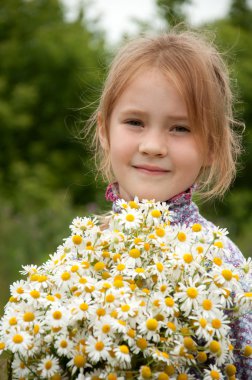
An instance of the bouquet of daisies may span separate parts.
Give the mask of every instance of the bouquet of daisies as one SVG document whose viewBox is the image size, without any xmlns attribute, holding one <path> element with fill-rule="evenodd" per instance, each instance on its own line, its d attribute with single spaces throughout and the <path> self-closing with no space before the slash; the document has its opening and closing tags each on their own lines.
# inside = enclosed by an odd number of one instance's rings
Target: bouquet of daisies
<svg viewBox="0 0 252 380">
<path fill-rule="evenodd" d="M 88 379 L 180 379 L 202 379 L 206 380 L 232 378 L 236 371 L 233 361 L 233 344 L 230 338 L 230 321 L 251 310 L 251 293 L 244 293 L 239 275 L 245 280 L 251 269 L 251 264 L 248 260 L 241 268 L 234 269 L 224 261 L 228 253 L 224 243 L 227 230 L 217 228 L 213 230 L 205 229 L 198 223 L 188 227 L 181 225 L 171 226 L 172 215 L 166 204 L 146 200 L 140 203 L 136 200 L 128 202 L 120 201 L 121 213 L 110 213 L 105 224 L 101 225 L 96 218 L 75 218 L 71 225 L 71 234 L 43 266 L 23 266 L 25 279 L 11 285 L 11 296 L 0 323 L 0 353 L 5 350 L 12 352 L 11 369 L 11 379 Z M 250 346 L 245 346 L 241 355 L 250 356 L 252 350 Z"/>
</svg>

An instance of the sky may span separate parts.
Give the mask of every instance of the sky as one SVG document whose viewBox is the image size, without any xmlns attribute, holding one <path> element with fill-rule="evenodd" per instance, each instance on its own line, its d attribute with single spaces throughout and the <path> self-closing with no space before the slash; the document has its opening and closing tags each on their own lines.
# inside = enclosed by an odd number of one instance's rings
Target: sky
<svg viewBox="0 0 252 380">
<path fill-rule="evenodd" d="M 88 17 L 95 17 L 100 15 L 100 24 L 105 30 L 108 40 L 112 43 L 119 41 L 124 32 L 133 33 L 136 31 L 136 26 L 132 19 L 136 18 L 142 21 L 151 22 L 157 28 L 162 30 L 162 23 L 159 19 L 157 13 L 157 9 L 155 5 L 155 0 L 90 0 L 87 9 L 89 10 Z M 227 11 L 231 0 L 220 0 L 216 1 L 210 0 L 192 0 L 192 5 L 187 7 L 187 13 L 189 16 L 189 21 L 196 25 L 202 22 L 209 21 L 224 16 Z M 62 0 L 68 10 L 68 19 L 74 18 L 79 0 Z"/>
</svg>

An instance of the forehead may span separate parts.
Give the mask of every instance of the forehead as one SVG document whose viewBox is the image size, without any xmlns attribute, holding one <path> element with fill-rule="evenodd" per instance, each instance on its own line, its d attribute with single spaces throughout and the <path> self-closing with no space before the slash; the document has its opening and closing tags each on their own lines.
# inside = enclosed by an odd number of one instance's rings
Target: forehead
<svg viewBox="0 0 252 380">
<path fill-rule="evenodd" d="M 159 110 L 165 109 L 169 110 L 169 108 L 179 107 L 183 114 L 187 114 L 186 103 L 180 89 L 177 85 L 175 78 L 171 75 L 167 75 L 157 68 L 146 68 L 140 70 L 136 73 L 128 80 L 117 99 L 115 104 L 114 109 L 120 106 L 131 105 L 138 105 L 141 109 L 141 106 L 153 108 L 153 104 L 159 107 Z"/>
</svg>

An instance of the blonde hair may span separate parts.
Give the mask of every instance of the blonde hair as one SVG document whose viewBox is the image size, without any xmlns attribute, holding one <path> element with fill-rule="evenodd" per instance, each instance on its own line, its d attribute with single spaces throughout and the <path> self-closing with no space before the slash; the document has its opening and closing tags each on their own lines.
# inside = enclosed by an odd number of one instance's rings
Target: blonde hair
<svg viewBox="0 0 252 380">
<path fill-rule="evenodd" d="M 110 181 L 114 180 L 109 157 L 109 122 L 114 107 L 121 94 L 132 79 L 142 70 L 155 67 L 160 70 L 168 79 L 174 83 L 185 100 L 188 112 L 189 124 L 196 130 L 199 137 L 199 148 L 205 152 L 206 160 L 210 153 L 212 159 L 211 164 L 203 167 L 197 179 L 197 191 L 203 198 L 210 198 L 223 195 L 235 177 L 237 159 L 241 151 L 240 134 L 234 128 L 243 124 L 234 121 L 232 108 L 233 99 L 227 67 L 217 49 L 204 37 L 198 33 L 187 31 L 178 31 L 174 30 L 157 36 L 143 36 L 128 42 L 125 46 L 121 48 L 112 63 L 106 80 L 103 89 L 98 107 L 90 119 L 89 128 L 97 124 L 98 114 L 106 132 L 108 144 L 108 149 L 103 149 L 100 143 L 97 128 L 95 133 L 93 142 L 98 171 L 102 174 L 103 179 Z"/>
</svg>

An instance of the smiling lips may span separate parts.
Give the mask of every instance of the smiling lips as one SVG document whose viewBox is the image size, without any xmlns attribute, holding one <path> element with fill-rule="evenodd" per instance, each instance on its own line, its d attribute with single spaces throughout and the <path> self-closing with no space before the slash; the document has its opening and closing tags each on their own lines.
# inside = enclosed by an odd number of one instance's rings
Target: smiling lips
<svg viewBox="0 0 252 380">
<path fill-rule="evenodd" d="M 139 171 L 147 174 L 156 175 L 164 174 L 170 171 L 167 170 L 157 166 L 147 165 L 133 165 L 133 167 Z"/>
</svg>

